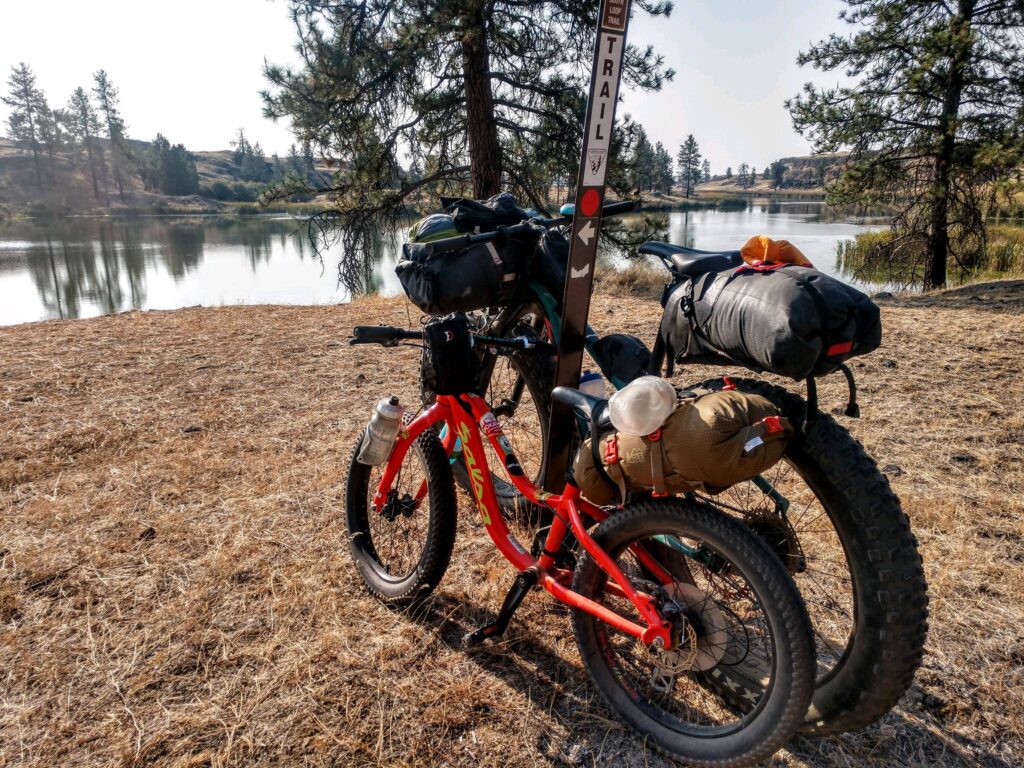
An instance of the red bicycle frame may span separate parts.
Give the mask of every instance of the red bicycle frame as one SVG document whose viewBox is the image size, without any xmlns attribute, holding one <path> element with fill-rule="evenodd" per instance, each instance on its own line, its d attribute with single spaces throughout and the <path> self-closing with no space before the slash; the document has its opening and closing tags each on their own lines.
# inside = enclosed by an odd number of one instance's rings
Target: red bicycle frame
<svg viewBox="0 0 1024 768">
<path fill-rule="evenodd" d="M 580 496 L 579 489 L 569 483 L 562 494 L 550 494 L 538 488 L 527 478 L 497 420 L 482 397 L 472 394 L 439 395 L 435 403 L 403 429 L 391 453 L 373 499 L 374 510 L 382 508 L 411 445 L 426 429 L 439 422 L 448 425 L 443 447 L 450 454 L 457 439 L 461 440 L 463 456 L 474 498 L 486 531 L 500 552 L 518 571 L 535 570 L 540 584 L 557 599 L 585 611 L 648 644 L 655 643 L 666 649 L 672 647 L 671 626 L 659 613 L 652 596 L 635 589 L 608 553 L 604 551 L 586 531 L 581 514 L 601 522 L 608 514 Z M 516 489 L 531 502 L 552 509 L 554 517 L 539 557 L 535 559 L 508 529 L 498 505 L 485 453 L 482 435 L 488 440 Z M 645 624 L 640 624 L 621 615 L 571 589 L 572 572 L 557 566 L 554 556 L 561 549 L 569 530 L 610 579 L 605 591 L 631 601 Z M 665 584 L 675 580 L 643 546 L 633 545 L 630 550 L 658 580 Z M 416 496 L 419 503 L 426 495 L 425 480 Z"/>
</svg>

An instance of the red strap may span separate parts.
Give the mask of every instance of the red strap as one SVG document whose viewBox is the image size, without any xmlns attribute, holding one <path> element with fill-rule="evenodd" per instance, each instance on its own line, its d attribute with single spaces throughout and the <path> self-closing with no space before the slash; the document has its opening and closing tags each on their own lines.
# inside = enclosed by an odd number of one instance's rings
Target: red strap
<svg viewBox="0 0 1024 768">
<path fill-rule="evenodd" d="M 784 429 L 779 416 L 768 416 L 762 420 L 766 428 L 766 434 L 772 434 L 783 431 Z"/>
<path fill-rule="evenodd" d="M 649 441 L 656 442 L 660 440 L 662 436 L 662 430 L 663 429 L 659 428 L 647 436 Z"/>
<path fill-rule="evenodd" d="M 830 345 L 827 350 L 826 355 L 830 357 L 849 353 L 853 347 L 853 342 L 851 339 L 850 341 L 842 342 Z"/>
<path fill-rule="evenodd" d="M 747 264 L 737 270 L 738 271 L 752 271 L 765 272 L 772 271 L 791 265 L 788 263 L 772 263 L 761 261 L 755 261 L 755 262 Z"/>
<path fill-rule="evenodd" d="M 615 464 L 620 461 L 617 448 L 617 438 L 613 436 L 607 439 L 605 445 L 604 464 Z"/>
<path fill-rule="evenodd" d="M 727 376 L 722 378 L 724 384 L 723 391 L 734 391 L 737 387 L 730 377 Z"/>
</svg>

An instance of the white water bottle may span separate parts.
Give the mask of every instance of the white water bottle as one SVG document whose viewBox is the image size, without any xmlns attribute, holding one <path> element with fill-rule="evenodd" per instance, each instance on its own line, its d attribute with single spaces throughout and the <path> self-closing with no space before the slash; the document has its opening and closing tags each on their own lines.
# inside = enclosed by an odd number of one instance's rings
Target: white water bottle
<svg viewBox="0 0 1024 768">
<path fill-rule="evenodd" d="M 371 466 L 377 466 L 383 464 L 388 458 L 399 433 L 404 409 L 399 403 L 399 399 L 394 396 L 382 399 L 377 405 L 374 414 L 366 428 L 361 446 L 357 458 L 360 463 Z"/>
<path fill-rule="evenodd" d="M 579 391 L 585 394 L 601 398 L 605 398 L 605 382 L 601 374 L 597 372 L 592 372 L 589 370 L 585 370 L 580 378 Z"/>
<path fill-rule="evenodd" d="M 651 434 L 661 427 L 674 410 L 677 399 L 675 388 L 667 381 L 658 377 L 648 375 L 639 377 L 622 389 L 612 395 L 609 401 L 610 419 L 616 430 L 628 435 L 640 436 Z"/>
</svg>

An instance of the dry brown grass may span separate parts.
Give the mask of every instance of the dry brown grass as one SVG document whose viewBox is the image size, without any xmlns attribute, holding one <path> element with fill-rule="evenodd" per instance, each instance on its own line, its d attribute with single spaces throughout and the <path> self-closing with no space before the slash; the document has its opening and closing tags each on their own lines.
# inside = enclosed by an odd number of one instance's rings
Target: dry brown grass
<svg viewBox="0 0 1024 768">
<path fill-rule="evenodd" d="M 244 307 L 130 314 L 85 321 L 39 323 L 0 330 L 0 766 L 113 765 L 660 765 L 660 759 L 622 729 L 596 700 L 577 659 L 566 614 L 541 595 L 531 597 L 504 643 L 468 654 L 457 639 L 496 610 L 512 575 L 489 547 L 463 497 L 459 544 L 451 569 L 436 598 L 417 616 L 390 611 L 365 594 L 348 559 L 340 507 L 346 452 L 375 400 L 384 392 L 416 397 L 415 352 L 345 347 L 349 327 L 360 322 L 415 322 L 401 300 L 367 299 L 348 306 L 313 308 Z M 913 690 L 883 722 L 865 732 L 831 739 L 798 739 L 776 763 L 795 766 L 1018 765 L 1024 752 L 1024 422 L 1019 396 L 1024 286 L 977 289 L 885 303 L 886 341 L 882 350 L 856 363 L 865 418 L 850 425 L 891 477 L 922 543 L 931 591 L 932 619 L 926 659 Z M 599 294 L 592 315 L 596 327 L 650 337 L 660 310 L 651 300 Z M 825 407 L 841 405 L 840 382 L 821 387 Z"/>
</svg>

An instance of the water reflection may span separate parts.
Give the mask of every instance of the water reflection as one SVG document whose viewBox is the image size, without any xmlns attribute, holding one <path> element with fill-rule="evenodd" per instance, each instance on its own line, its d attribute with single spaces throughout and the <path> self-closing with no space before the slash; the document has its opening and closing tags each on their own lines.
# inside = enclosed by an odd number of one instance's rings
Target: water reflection
<svg viewBox="0 0 1024 768">
<path fill-rule="evenodd" d="M 250 303 L 311 304 L 347 301 L 353 289 L 393 294 L 402 292 L 393 269 L 400 255 L 405 228 L 392 235 L 376 237 L 371 244 L 372 259 L 342 281 L 336 271 L 343 261 L 337 245 L 318 259 L 301 221 L 284 217 L 195 218 L 81 219 L 20 223 L 0 229 L 0 325 L 52 318 L 80 318 L 133 309 L 170 309 L 184 306 Z M 738 248 L 750 235 L 764 233 L 793 241 L 823 270 L 836 274 L 835 243 L 865 230 L 862 224 L 811 203 L 771 203 L 734 211 L 699 210 L 659 214 L 665 222 L 667 239 L 678 244 L 710 250 Z"/>
<path fill-rule="evenodd" d="M 71 319 L 128 310 L 242 303 L 320 303 L 349 300 L 349 292 L 339 284 L 335 270 L 339 255 L 329 250 L 321 261 L 311 246 L 302 221 L 281 217 L 257 217 L 237 219 L 208 218 L 170 219 L 73 219 L 13 224 L 0 230 L 0 325 L 50 318 Z M 373 257 L 356 280 L 357 289 L 390 292 L 400 290 L 392 272 L 400 244 L 395 237 L 381 237 L 372 244 Z"/>
</svg>

